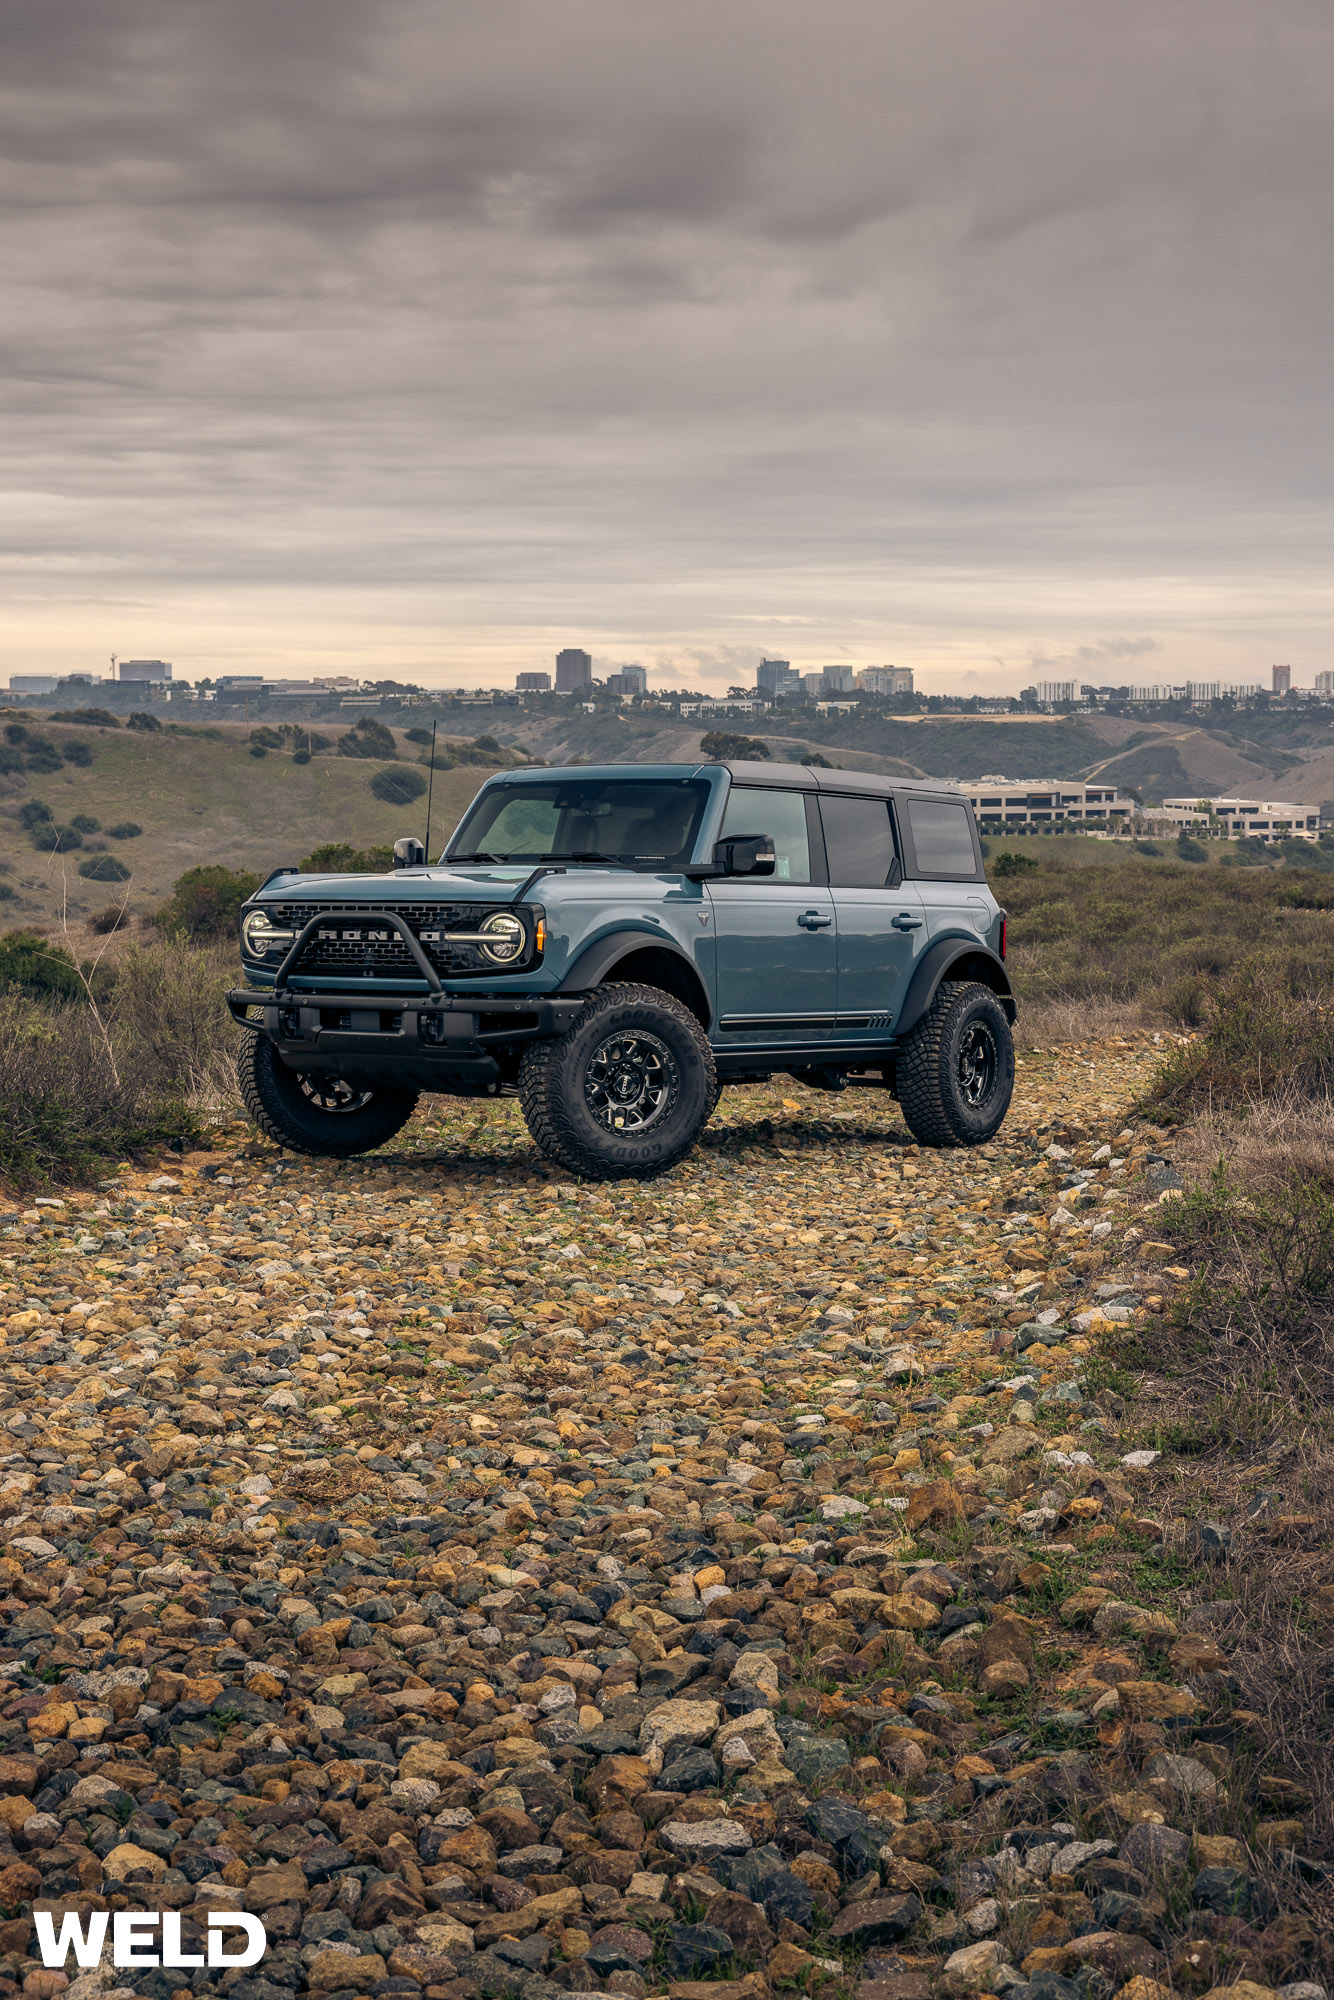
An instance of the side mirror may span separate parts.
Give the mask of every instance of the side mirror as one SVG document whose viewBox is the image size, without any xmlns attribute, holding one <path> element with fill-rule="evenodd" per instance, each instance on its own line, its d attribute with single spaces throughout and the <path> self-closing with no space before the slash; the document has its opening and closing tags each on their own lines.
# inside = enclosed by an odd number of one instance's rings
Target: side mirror
<svg viewBox="0 0 1334 2000">
<path fill-rule="evenodd" d="M 418 838 L 408 836 L 396 840 L 393 849 L 393 868 L 397 870 L 424 865 L 427 859 L 425 846 Z"/>
<path fill-rule="evenodd" d="M 772 836 L 760 835 L 727 839 L 717 843 L 714 852 L 715 863 L 725 876 L 773 876 L 776 868 L 776 851 Z"/>
</svg>

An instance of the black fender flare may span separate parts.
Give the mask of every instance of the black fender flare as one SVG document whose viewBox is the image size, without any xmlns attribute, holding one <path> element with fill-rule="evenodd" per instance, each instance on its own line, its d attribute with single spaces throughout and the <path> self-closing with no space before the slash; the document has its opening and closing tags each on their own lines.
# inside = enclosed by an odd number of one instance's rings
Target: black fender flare
<svg viewBox="0 0 1334 2000">
<path fill-rule="evenodd" d="M 896 1038 L 901 1039 L 912 1031 L 932 1004 L 940 985 L 947 980 L 972 981 L 989 986 L 996 994 L 1010 1022 L 1014 1022 L 1017 1010 L 1007 972 L 1003 963 L 989 948 L 956 937 L 941 940 L 929 947 L 912 973 L 895 1028 Z"/>
<path fill-rule="evenodd" d="M 560 995 L 590 991 L 617 976 L 636 982 L 661 986 L 689 1007 L 707 1031 L 712 1022 L 713 1010 L 708 989 L 696 965 L 672 938 L 648 932 L 619 932 L 592 943 L 578 955 L 555 990 Z"/>
</svg>

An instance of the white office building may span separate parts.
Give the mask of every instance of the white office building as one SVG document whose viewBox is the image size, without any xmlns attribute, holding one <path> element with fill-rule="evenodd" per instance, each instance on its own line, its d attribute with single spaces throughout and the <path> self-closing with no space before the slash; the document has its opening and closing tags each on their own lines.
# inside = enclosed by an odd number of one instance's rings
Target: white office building
<svg viewBox="0 0 1334 2000">
<path fill-rule="evenodd" d="M 1319 834 L 1320 818 L 1319 809 L 1291 802 L 1222 797 L 1218 798 L 1166 798 L 1161 809 L 1152 809 L 1152 817 L 1212 837 L 1252 837 L 1267 842 L 1281 838 L 1317 839 Z"/>
<path fill-rule="evenodd" d="M 997 778 L 985 778 L 963 787 L 972 805 L 983 833 L 1083 830 L 1102 831 L 1127 824 L 1138 809 L 1135 800 L 1120 794 L 1115 784 L 1035 780 L 1014 782 Z"/>
</svg>

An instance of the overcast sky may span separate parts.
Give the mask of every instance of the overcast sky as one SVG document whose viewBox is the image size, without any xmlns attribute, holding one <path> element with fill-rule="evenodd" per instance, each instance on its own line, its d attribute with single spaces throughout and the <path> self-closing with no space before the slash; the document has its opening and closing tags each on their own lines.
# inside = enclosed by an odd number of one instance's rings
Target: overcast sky
<svg viewBox="0 0 1334 2000">
<path fill-rule="evenodd" d="M 1318 0 L 467 0 L 8 0 L 0 15 L 1 672 L 102 667 L 110 653 L 172 658 L 179 674 L 373 672 L 473 686 L 586 643 L 601 667 L 643 661 L 657 685 L 727 686 L 768 651 L 799 664 L 896 662 L 934 689 L 1016 688 L 1033 678 L 1257 677 L 1290 659 L 1298 683 L 1334 661 L 1331 237 L 1334 232 L 1334 10 Z"/>
</svg>

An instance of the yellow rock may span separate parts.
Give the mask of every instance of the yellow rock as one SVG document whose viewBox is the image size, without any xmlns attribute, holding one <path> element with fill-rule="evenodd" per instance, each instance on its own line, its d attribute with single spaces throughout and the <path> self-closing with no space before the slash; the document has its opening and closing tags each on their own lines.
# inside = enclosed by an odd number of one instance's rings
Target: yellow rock
<svg viewBox="0 0 1334 2000">
<path fill-rule="evenodd" d="M 164 1873 L 168 1865 L 166 1859 L 130 1842 L 124 1842 L 111 1849 L 103 1860 L 103 1875 L 113 1879 L 123 1879 L 133 1872 L 145 1869 L 149 1870 L 155 1879 Z"/>
</svg>

